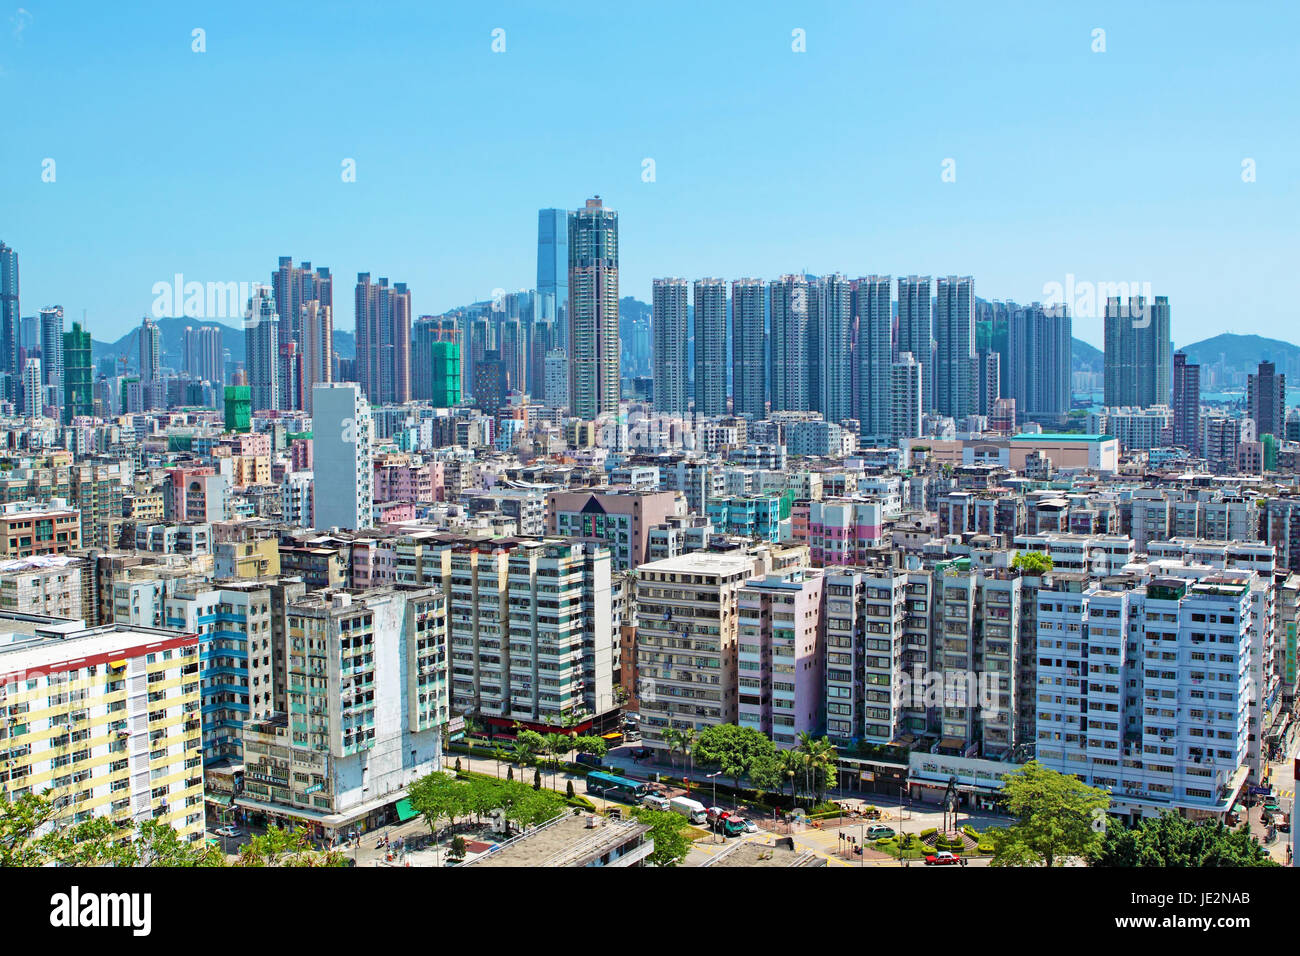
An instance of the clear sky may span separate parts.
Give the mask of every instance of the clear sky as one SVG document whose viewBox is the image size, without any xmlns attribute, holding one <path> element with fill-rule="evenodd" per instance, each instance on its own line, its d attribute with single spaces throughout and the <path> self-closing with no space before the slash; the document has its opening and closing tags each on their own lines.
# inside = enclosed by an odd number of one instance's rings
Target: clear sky
<svg viewBox="0 0 1300 956">
<path fill-rule="evenodd" d="M 1034 301 L 1051 281 L 1150 282 L 1153 294 L 1169 295 L 1178 345 L 1232 329 L 1300 341 L 1294 281 L 1300 242 L 1300 3 L 1257 3 L 595 2 L 507 3 L 111 3 L 9 0 L 0 27 L 0 238 L 20 252 L 23 314 L 57 302 L 102 340 L 115 339 L 151 310 L 153 284 L 183 272 L 188 281 L 268 281 L 279 254 L 330 267 L 336 277 L 336 328 L 352 329 L 352 285 L 359 270 L 409 283 L 419 315 L 534 284 L 537 208 L 576 207 L 596 193 L 621 214 L 621 293 L 648 300 L 653 276 L 774 277 L 786 272 L 974 274 L 979 296 Z M 1076 319 L 1075 335 L 1099 344 L 1100 320 Z M 342 182 L 341 163 L 356 160 L 356 182 Z M 192 52 L 194 28 L 205 30 L 206 53 Z M 956 182 L 942 181 L 944 160 L 955 160 Z M 505 52 L 492 52 L 495 28 L 505 30 Z M 1105 29 L 1105 53 L 1093 52 L 1095 28 Z M 44 159 L 54 159 L 55 182 L 42 182 Z M 793 30 L 804 30 L 806 52 L 793 52 Z M 1244 159 L 1254 160 L 1255 182 L 1242 182 Z M 654 159 L 654 182 L 643 181 L 644 159 Z"/>
</svg>

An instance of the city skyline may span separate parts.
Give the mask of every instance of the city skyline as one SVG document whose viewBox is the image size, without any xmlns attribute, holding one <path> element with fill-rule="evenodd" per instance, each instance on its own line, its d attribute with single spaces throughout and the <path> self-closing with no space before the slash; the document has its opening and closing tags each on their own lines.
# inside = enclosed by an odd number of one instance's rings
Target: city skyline
<svg viewBox="0 0 1300 956">
<path fill-rule="evenodd" d="M 194 16 L 36 11 L 19 36 L 0 38 L 0 65 L 12 90 L 10 128 L 21 147 L 0 158 L 8 189 L 0 205 L 6 243 L 23 252 L 26 309 L 58 303 L 109 342 L 148 314 L 153 284 L 180 272 L 199 281 L 261 281 L 268 261 L 291 248 L 345 276 L 377 264 L 415 289 L 414 314 L 433 314 L 534 282 L 536 211 L 561 197 L 602 194 L 623 220 L 622 291 L 646 302 L 656 275 L 776 277 L 806 268 L 820 273 L 974 275 L 992 297 L 1032 303 L 1049 283 L 1148 281 L 1180 307 L 1180 345 L 1235 327 L 1283 339 L 1294 317 L 1283 274 L 1297 252 L 1295 137 L 1283 74 L 1285 27 L 1229 18 L 1211 32 L 1150 10 L 975 12 L 942 3 L 927 11 L 788 11 L 762 6 L 741 22 L 726 9 L 692 11 L 689 32 L 678 18 L 637 11 L 631 24 L 593 6 L 539 14 L 503 11 L 497 23 L 457 10 L 438 18 L 440 64 L 432 69 L 415 43 L 389 43 L 390 72 L 328 89 L 341 114 L 381 100 L 418 118 L 374 142 L 293 115 L 258 142 L 250 163 L 209 148 L 222 117 L 267 115 L 255 92 L 281 72 L 335 51 L 345 71 L 369 53 L 349 13 L 327 6 L 306 28 L 275 11 L 248 18 L 240 4 Z M 551 56 L 577 28 L 593 41 L 619 42 L 622 60 L 605 93 L 626 106 L 604 118 L 609 132 L 600 151 L 564 149 L 574 134 L 536 105 L 572 94 L 582 72 Z M 710 149 L 686 152 L 673 125 L 711 115 L 693 93 L 704 84 L 734 104 L 717 132 L 737 131 L 765 115 L 803 107 L 814 135 L 795 148 L 758 155 L 720 134 Z M 935 48 L 935 63 L 978 53 L 980 76 L 942 66 L 927 77 L 898 68 L 919 35 Z M 885 150 L 834 110 L 873 93 L 891 144 Z M 141 119 L 109 127 L 103 95 L 141 96 Z M 265 62 L 254 29 L 303 38 L 281 44 L 282 64 Z M 464 104 L 428 109 L 426 91 L 451 88 L 468 90 Z M 869 28 L 879 38 L 862 80 L 854 37 Z M 1076 336 L 1099 346 L 1102 322 L 1076 312 Z M 65 77 L 38 68 L 55 51 L 78 66 Z M 1213 77 L 1236 75 L 1251 94 L 1238 97 Z M 1037 68 L 1041 83 L 1015 83 L 1009 71 Z M 191 51 L 191 29 L 205 29 L 205 52 Z M 745 242 L 711 242 L 718 226 Z M 341 163 L 355 161 L 355 182 L 342 182 Z M 493 53 L 492 29 L 505 30 L 504 51 Z M 55 161 L 55 181 L 41 181 L 45 158 Z M 1095 29 L 1105 29 L 1106 51 L 1093 52 Z M 807 36 L 804 53 L 791 49 L 796 28 Z M 287 185 L 303 203 L 275 202 Z M 318 146 L 300 148 L 307 121 Z M 516 151 L 515 136 L 544 147 Z M 433 14 L 408 10 L 417 28 Z M 112 236 L 113 261 L 97 253 Z M 1203 76 L 1185 64 L 1217 65 Z M 956 181 L 942 179 L 951 158 Z"/>
</svg>

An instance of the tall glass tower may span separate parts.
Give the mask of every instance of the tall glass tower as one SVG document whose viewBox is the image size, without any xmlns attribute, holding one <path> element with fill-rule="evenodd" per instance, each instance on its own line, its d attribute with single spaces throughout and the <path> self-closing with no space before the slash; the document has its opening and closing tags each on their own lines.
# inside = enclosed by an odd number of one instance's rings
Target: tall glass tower
<svg viewBox="0 0 1300 956">
<path fill-rule="evenodd" d="M 536 291 L 541 295 L 550 294 L 553 298 L 559 341 L 556 347 L 567 348 L 567 329 L 569 249 L 568 222 L 569 214 L 566 209 L 539 209 L 538 229 Z"/>
</svg>

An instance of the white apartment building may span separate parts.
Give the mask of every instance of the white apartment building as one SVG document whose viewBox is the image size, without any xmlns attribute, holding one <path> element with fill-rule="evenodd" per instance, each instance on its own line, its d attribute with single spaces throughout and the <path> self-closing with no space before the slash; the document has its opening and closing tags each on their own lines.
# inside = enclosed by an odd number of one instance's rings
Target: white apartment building
<svg viewBox="0 0 1300 956">
<path fill-rule="evenodd" d="M 1037 758 L 1047 765 L 1112 791 L 1112 811 L 1132 819 L 1173 809 L 1191 818 L 1224 817 L 1250 778 L 1253 643 L 1265 643 L 1264 623 L 1257 619 L 1259 600 L 1250 572 L 1187 571 L 1197 577 L 1157 577 L 1131 590 L 1041 590 L 1038 595 L 1038 663 Z"/>
<path fill-rule="evenodd" d="M 411 782 L 441 767 L 441 734 L 450 715 L 447 696 L 446 603 L 438 588 L 381 587 L 358 593 L 340 589 L 315 590 L 287 604 L 284 643 L 287 709 L 266 720 L 247 722 L 243 728 L 244 787 L 234 804 L 269 820 L 309 826 L 315 834 L 328 839 L 358 824 L 369 827 L 391 819 L 394 805 Z"/>
</svg>

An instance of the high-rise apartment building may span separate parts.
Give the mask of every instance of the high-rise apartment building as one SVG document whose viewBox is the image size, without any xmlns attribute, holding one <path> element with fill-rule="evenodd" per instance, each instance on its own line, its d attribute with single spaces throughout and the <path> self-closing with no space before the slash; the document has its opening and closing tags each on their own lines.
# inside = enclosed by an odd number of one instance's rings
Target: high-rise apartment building
<svg viewBox="0 0 1300 956">
<path fill-rule="evenodd" d="M 6 377 L 2 397 L 15 402 L 21 388 L 19 358 L 21 331 L 18 255 L 16 251 L 0 240 L 0 372 Z"/>
<path fill-rule="evenodd" d="M 356 383 L 319 383 L 313 389 L 313 515 L 318 527 L 356 529 L 370 527 L 372 523 L 372 428 L 370 406 Z"/>
<path fill-rule="evenodd" d="M 924 398 L 924 367 L 908 352 L 902 351 L 891 367 L 891 411 L 891 442 L 896 445 L 904 438 L 919 437 L 921 433 L 922 405 Z"/>
<path fill-rule="evenodd" d="M 1186 353 L 1179 351 L 1173 355 L 1173 393 L 1172 397 L 1174 444 L 1191 452 L 1194 456 L 1199 455 L 1200 411 L 1200 364 L 1188 364 Z"/>
<path fill-rule="evenodd" d="M 358 362 L 358 378 L 367 399 L 372 405 L 401 404 L 410 400 L 411 377 L 410 360 L 411 326 L 411 294 L 405 283 L 395 283 L 390 289 L 387 277 L 372 284 L 369 273 L 359 273 L 355 290 L 356 342 Z"/>
<path fill-rule="evenodd" d="M 899 278 L 897 287 L 898 323 L 895 347 L 897 353 L 909 352 L 920 367 L 922 385 L 921 410 L 925 412 L 934 409 L 934 391 L 932 363 L 932 316 L 931 277 L 908 276 Z"/>
<path fill-rule="evenodd" d="M 281 367 L 278 340 L 280 319 L 269 286 L 254 284 L 245 314 L 244 328 L 247 376 L 253 410 L 274 410 L 280 408 L 281 392 L 279 385 Z"/>
<path fill-rule="evenodd" d="M 41 416 L 43 407 L 42 399 L 44 392 L 42 364 L 40 358 L 31 357 L 26 360 L 22 382 L 22 413 L 25 418 L 36 418 Z"/>
<path fill-rule="evenodd" d="M 147 384 L 160 378 L 162 349 L 161 331 L 151 317 L 145 317 L 138 332 L 139 369 L 141 383 Z M 61 313 L 59 324 L 61 330 Z"/>
<path fill-rule="evenodd" d="M 854 411 L 853 390 L 853 317 L 851 283 L 842 275 L 834 274 L 820 278 L 815 286 L 818 392 L 815 406 L 828 422 L 839 423 L 852 419 Z"/>
<path fill-rule="evenodd" d="M 744 278 L 732 282 L 732 414 L 748 416 L 757 421 L 766 417 L 766 399 L 768 378 L 764 281 L 760 279 Z"/>
<path fill-rule="evenodd" d="M 825 715 L 825 670 L 823 608 L 824 576 L 820 569 L 795 568 L 753 579 L 742 586 L 738 593 L 737 685 L 738 725 L 759 731 L 770 738 L 778 749 L 796 749 L 802 733 L 814 735 L 823 730 Z"/>
<path fill-rule="evenodd" d="M 457 712 L 474 714 L 504 732 L 517 720 L 529 726 L 560 730 L 566 718 L 576 718 L 587 727 L 618 710 L 612 693 L 617 637 L 613 625 L 609 550 L 598 544 L 563 539 L 470 541 L 452 546 L 445 557 L 444 587 L 449 599 L 453 705 Z"/>
<path fill-rule="evenodd" d="M 785 275 L 770 284 L 770 337 L 771 411 L 813 411 L 815 394 L 810 389 L 813 384 L 813 356 L 809 346 L 815 341 L 810 324 L 814 320 L 810 314 L 816 307 L 811 298 L 813 293 L 806 278 L 799 275 Z"/>
<path fill-rule="evenodd" d="M 206 381 L 218 386 L 224 382 L 224 367 L 221 329 L 215 326 L 201 326 L 196 328 L 186 326 L 183 338 L 183 368 L 190 378 L 197 381 Z"/>
<path fill-rule="evenodd" d="M 204 794 L 200 722 L 201 709 L 198 636 L 194 633 L 117 623 L 86 629 L 64 619 L 8 611 L 0 617 L 0 713 L 7 731 L 2 741 L 5 769 L 0 781 L 7 802 L 29 793 L 48 793 L 57 807 L 53 825 L 62 830 L 94 818 L 109 818 L 120 824 L 124 837 L 140 821 L 153 819 L 176 829 L 182 841 L 199 841 L 204 835 Z"/>
<path fill-rule="evenodd" d="M 738 721 L 738 595 L 747 581 L 767 570 L 750 555 L 696 552 L 643 564 L 637 571 L 637 671 L 642 684 L 638 688 L 643 739 L 648 747 L 667 750 L 666 729 L 704 728 Z"/>
<path fill-rule="evenodd" d="M 40 310 L 40 332 L 42 385 L 55 388 L 58 395 L 62 396 L 64 373 L 63 336 L 64 311 L 61 306 L 55 305 Z"/>
<path fill-rule="evenodd" d="M 324 588 L 286 602 L 284 633 L 275 657 L 284 661 L 286 683 L 271 719 L 247 722 L 243 728 L 244 786 L 234 805 L 314 825 L 327 841 L 352 829 L 366 829 L 390 817 L 411 782 L 441 768 L 441 736 L 449 717 L 447 690 L 446 602 L 437 587 L 376 587 L 360 593 Z"/>
<path fill-rule="evenodd" d="M 975 327 L 973 278 L 949 276 L 938 278 L 935 323 L 934 396 L 935 407 L 940 413 L 960 420 L 976 411 Z"/>
<path fill-rule="evenodd" d="M 697 416 L 721 416 L 727 414 L 728 373 L 727 328 L 727 286 L 723 279 L 707 278 L 694 281 L 694 342 L 695 374 L 694 380 L 695 412 Z"/>
<path fill-rule="evenodd" d="M 689 367 L 688 358 L 688 283 L 684 278 L 663 278 L 652 280 L 653 404 L 656 411 L 666 414 L 685 415 L 689 410 L 690 398 L 687 387 Z"/>
<path fill-rule="evenodd" d="M 1150 302 L 1143 296 L 1134 296 L 1125 301 L 1117 297 L 1107 298 L 1104 322 L 1104 405 L 1145 407 L 1157 404 L 1167 404 L 1171 393 L 1172 349 L 1170 308 L 1167 297 L 1158 295 Z"/>
<path fill-rule="evenodd" d="M 1283 437 L 1286 411 L 1285 398 L 1285 376 L 1277 373 L 1275 363 L 1268 361 L 1260 361 L 1256 373 L 1248 375 L 1247 390 L 1247 404 L 1248 414 L 1255 424 L 1255 433 L 1257 440 L 1266 433 L 1278 438 Z"/>
<path fill-rule="evenodd" d="M 1007 338 L 1008 364 L 1003 368 L 1004 394 L 1016 400 L 1016 409 L 1022 420 L 1033 421 L 1050 427 L 1062 424 L 1071 406 L 1072 320 L 1065 306 L 1046 307 L 1035 303 L 1029 306 L 1012 308 L 1010 315 Z"/>
<path fill-rule="evenodd" d="M 605 207 L 599 197 L 595 197 L 569 216 L 569 320 L 568 353 L 570 361 L 570 412 L 582 420 L 593 420 L 604 414 L 617 412 L 620 395 L 619 283 L 618 217 L 616 212 Z"/>
<path fill-rule="evenodd" d="M 893 355 L 892 282 L 890 276 L 866 276 L 853 283 L 852 310 L 856 325 L 856 341 L 854 349 L 855 380 L 852 416 L 858 420 L 862 445 L 890 444 L 892 435 L 891 387 Z"/>
</svg>

